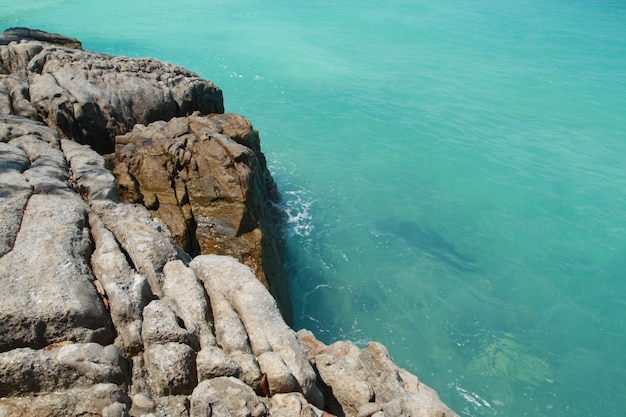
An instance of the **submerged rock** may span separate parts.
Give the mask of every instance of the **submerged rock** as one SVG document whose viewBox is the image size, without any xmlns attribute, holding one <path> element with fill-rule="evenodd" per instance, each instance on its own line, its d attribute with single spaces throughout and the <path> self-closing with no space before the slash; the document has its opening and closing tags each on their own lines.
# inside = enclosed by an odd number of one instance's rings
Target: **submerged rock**
<svg viewBox="0 0 626 417">
<path fill-rule="evenodd" d="M 261 282 L 266 278 L 276 294 L 287 294 L 283 273 L 281 243 L 269 207 L 275 189 L 261 152 L 258 135 L 242 116 L 204 113 L 223 110 L 220 92 L 213 85 L 180 68 L 152 61 L 109 57 L 80 50 L 77 41 L 41 32 L 19 29 L 0 35 L 0 309 L 0 416 L 302 416 L 455 416 L 428 387 L 394 364 L 383 345 L 373 343 L 362 349 L 343 341 L 326 347 L 310 333 L 296 333 L 287 325 L 276 302 Z M 115 139 L 116 154 L 108 157 L 109 166 L 115 166 L 115 178 L 99 152 L 112 150 Z"/>
</svg>

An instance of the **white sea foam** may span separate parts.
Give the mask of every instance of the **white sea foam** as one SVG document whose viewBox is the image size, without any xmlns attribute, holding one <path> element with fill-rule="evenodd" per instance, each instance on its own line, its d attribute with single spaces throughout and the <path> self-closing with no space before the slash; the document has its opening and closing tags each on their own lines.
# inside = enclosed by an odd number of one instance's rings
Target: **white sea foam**
<svg viewBox="0 0 626 417">
<path fill-rule="evenodd" d="M 297 235 L 304 237 L 309 236 L 314 229 L 313 218 L 310 212 L 313 201 L 311 197 L 303 190 L 293 190 L 283 192 L 283 204 L 282 208 L 287 216 L 287 223 L 289 227 L 289 232 L 291 236 Z"/>
</svg>

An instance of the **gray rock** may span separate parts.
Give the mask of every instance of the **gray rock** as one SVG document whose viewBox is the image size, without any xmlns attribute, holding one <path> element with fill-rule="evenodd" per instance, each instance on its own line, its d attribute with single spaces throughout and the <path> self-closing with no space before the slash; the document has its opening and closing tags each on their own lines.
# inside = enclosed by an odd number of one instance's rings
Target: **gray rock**
<svg viewBox="0 0 626 417">
<path fill-rule="evenodd" d="M 61 144 L 63 153 L 71 168 L 72 177 L 72 181 L 76 190 L 86 200 L 102 199 L 106 200 L 117 201 L 115 178 L 111 172 L 105 166 L 105 161 L 103 157 L 94 151 L 88 145 L 81 145 L 73 141 L 66 139 L 62 139 Z"/>
<path fill-rule="evenodd" d="M 14 74 L 9 75 L 0 75 L 0 114 L 12 114 L 18 116 L 22 116 L 33 120 L 37 120 L 37 114 L 35 109 L 29 99 L 29 85 L 25 79 Z"/>
<path fill-rule="evenodd" d="M 104 225 L 97 215 L 91 212 L 89 216 L 89 222 L 95 246 L 91 259 L 92 270 L 97 279 L 101 284 L 109 306 L 111 318 L 120 338 L 119 344 L 127 353 L 138 353 L 142 348 L 143 344 L 141 336 L 143 309 L 152 299 L 152 294 L 147 280 L 130 266 L 126 257 L 120 248 L 114 236 Z"/>
<path fill-rule="evenodd" d="M 159 397 L 155 398 L 156 412 L 158 417 L 189 417 L 189 413 L 190 403 L 188 395 L 169 395 L 167 396 Z"/>
<path fill-rule="evenodd" d="M 226 298 L 219 290 L 216 285 L 211 286 L 206 283 L 203 278 L 203 268 L 197 266 L 197 257 L 190 265 L 191 268 L 203 282 L 211 303 L 212 312 L 214 321 L 214 327 L 217 344 L 221 347 L 238 366 L 241 371 L 240 378 L 246 383 L 256 389 L 261 380 L 261 372 L 255 357 L 252 353 L 247 332 L 237 313 L 232 307 Z"/>
<path fill-rule="evenodd" d="M 146 124 L 158 120 L 168 120 L 174 117 L 188 115 L 197 110 L 203 114 L 212 113 L 224 113 L 222 93 L 215 85 L 182 68 L 150 59 L 134 59 L 108 56 L 70 48 L 78 46 L 68 42 L 63 46 L 48 44 L 49 39 L 24 41 L 3 46 L 0 38 L 0 68 L 29 82 L 30 100 L 39 117 L 66 136 L 91 146 L 100 153 L 108 153 L 113 151 L 114 136 L 128 132 L 136 123 Z M 10 94 L 12 112 L 25 107 L 18 96 Z M 32 32 L 22 39 L 38 39 L 42 36 L 32 36 Z"/>
<path fill-rule="evenodd" d="M 0 397 L 0 416 L 15 417 L 39 417 L 62 416 L 103 416 L 127 417 L 130 406 L 130 400 L 124 389 L 114 384 L 97 384 L 86 387 L 67 389 L 59 389 L 43 395 L 34 395 L 14 397 Z"/>
<path fill-rule="evenodd" d="M 196 362 L 195 359 L 196 355 L 193 349 L 187 345 L 178 343 L 168 343 L 162 344 L 149 345 L 144 354 L 144 362 L 148 377 L 148 381 L 153 393 L 157 396 L 165 396 L 183 394 L 190 394 L 197 384 Z"/>
<path fill-rule="evenodd" d="M 58 172 L 48 181 L 43 179 L 41 172 L 28 179 L 38 181 L 35 190 L 44 189 L 50 193 L 31 195 L 25 208 L 20 228 L 11 251 L 0 258 L 0 303 L 3 307 L 0 313 L 0 351 L 21 347 L 40 348 L 53 343 L 68 340 L 84 342 L 92 341 L 105 344 L 113 342 L 114 332 L 110 318 L 94 286 L 88 262 L 90 254 L 90 240 L 87 219 L 87 205 L 66 187 L 42 188 L 41 183 L 59 184 L 63 181 Z M 48 172 L 56 172 L 52 164 Z"/>
<path fill-rule="evenodd" d="M 259 355 L 257 359 L 261 372 L 267 376 L 269 392 L 272 393 L 286 393 L 298 390 L 299 387 L 298 382 L 289 368 L 282 359 L 281 355 L 276 352 L 268 351 Z"/>
<path fill-rule="evenodd" d="M 220 348 L 216 346 L 205 346 L 198 354 L 196 359 L 198 375 L 198 380 L 201 381 L 222 376 L 232 376 L 238 378 L 241 374 L 241 369 L 237 363 L 232 359 Z"/>
<path fill-rule="evenodd" d="M 285 370 L 292 374 L 297 382 L 297 387 L 312 404 L 321 406 L 323 402 L 322 396 L 316 385 L 316 375 L 308 360 L 306 351 L 296 338 L 295 333 L 284 322 L 275 301 L 264 286 L 256 278 L 250 269 L 230 257 L 214 255 L 203 255 L 195 258 L 190 265 L 204 284 L 212 304 L 218 343 L 223 346 L 221 339 L 225 338 L 221 329 L 222 316 L 227 315 L 230 321 L 236 322 L 232 312 L 236 314 L 246 332 L 252 352 L 257 359 L 266 352 L 272 352 L 280 357 L 285 366 L 281 365 L 274 355 L 267 363 L 277 366 L 269 366 L 264 370 L 270 386 L 287 388 Z M 226 353 L 231 354 L 227 348 Z"/>
<path fill-rule="evenodd" d="M 157 219 L 153 219 L 145 207 L 136 205 L 117 203 L 105 200 L 96 200 L 91 202 L 91 209 L 100 217 L 107 229 L 111 231 L 122 249 L 132 263 L 132 267 L 148 280 L 152 293 L 159 297 L 163 296 L 162 290 L 163 280 L 163 268 L 167 262 L 177 259 L 188 261 L 189 257 L 174 243 L 169 232 L 163 223 Z"/>
<path fill-rule="evenodd" d="M 163 269 L 164 277 L 163 291 L 164 297 L 172 306 L 178 317 L 183 320 L 185 328 L 199 339 L 202 348 L 217 344 L 213 331 L 213 320 L 208 299 L 202 284 L 193 271 L 189 268 L 180 260 L 167 262 Z"/>
<path fill-rule="evenodd" d="M 196 336 L 180 326 L 179 320 L 174 311 L 167 302 L 160 300 L 154 300 L 143 309 L 143 316 L 142 339 L 145 345 L 158 344 L 164 344 L 169 342 L 182 343 L 190 346 L 195 350 L 199 350 L 199 344 Z"/>
<path fill-rule="evenodd" d="M 384 346 L 372 341 L 362 350 L 350 343 L 342 341 L 326 346 L 316 340 L 309 331 L 301 331 L 298 335 L 316 365 L 321 381 L 326 387 L 327 409 L 336 414 L 351 417 L 386 416 L 437 417 L 457 417 L 455 413 L 442 403 L 435 391 L 423 384 L 413 375 L 395 364 Z"/>
<path fill-rule="evenodd" d="M 361 406 L 371 401 L 374 397 L 374 393 L 359 373 L 359 367 L 358 358 L 360 351 L 358 347 L 350 343 L 344 341 L 340 341 L 332 344 L 318 354 L 315 359 L 317 369 L 323 382 L 331 388 L 333 396 L 339 403 L 343 412 L 346 416 L 352 417 L 357 416 Z"/>
<path fill-rule="evenodd" d="M 0 397 L 25 395 L 30 393 L 45 394 L 59 389 L 83 387 L 101 383 L 112 383 L 123 386 L 126 382 L 127 365 L 119 350 L 111 345 L 105 347 L 94 343 L 87 344 L 70 344 L 48 350 L 35 350 L 28 348 L 20 348 L 0 353 Z"/>
<path fill-rule="evenodd" d="M 269 403 L 270 415 L 273 417 L 320 417 L 324 416 L 333 417 L 327 413 L 308 403 L 301 393 L 288 393 L 273 395 Z"/>
<path fill-rule="evenodd" d="M 11 250 L 13 246 L 22 221 L 23 211 L 32 193 L 32 189 L 27 180 L 22 173 L 27 169 L 30 164 L 28 157 L 21 149 L 0 141 L 0 256 L 2 256 Z"/>
<path fill-rule="evenodd" d="M 238 379 L 231 377 L 221 377 L 203 381 L 192 391 L 191 402 L 190 417 L 260 417 L 268 415 L 268 410 L 264 403 L 260 401 L 251 388 Z"/>
<path fill-rule="evenodd" d="M 6 45 L 12 42 L 18 42 L 24 40 L 34 40 L 51 43 L 76 49 L 81 49 L 82 47 L 81 42 L 76 39 L 63 36 L 59 34 L 50 33 L 39 30 L 35 30 L 23 27 L 15 27 L 4 30 L 4 33 L 0 34 L 0 45 Z"/>
</svg>

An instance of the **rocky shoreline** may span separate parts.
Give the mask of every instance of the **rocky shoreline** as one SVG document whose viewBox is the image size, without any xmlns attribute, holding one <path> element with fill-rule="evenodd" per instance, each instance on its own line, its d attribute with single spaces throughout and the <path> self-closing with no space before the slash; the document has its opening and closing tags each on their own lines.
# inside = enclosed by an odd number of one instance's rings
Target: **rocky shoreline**
<svg viewBox="0 0 626 417">
<path fill-rule="evenodd" d="M 456 416 L 431 389 L 394 363 L 384 346 L 373 342 L 363 349 L 342 340 L 326 347 L 308 331 L 295 332 L 288 326 L 291 316 L 284 262 L 280 214 L 275 208 L 280 199 L 261 150 L 258 134 L 243 116 L 224 113 L 221 89 L 183 68 L 149 59 L 130 59 L 83 51 L 79 40 L 17 27 L 0 36 L 0 306 L 0 416 L 373 416 Z"/>
</svg>

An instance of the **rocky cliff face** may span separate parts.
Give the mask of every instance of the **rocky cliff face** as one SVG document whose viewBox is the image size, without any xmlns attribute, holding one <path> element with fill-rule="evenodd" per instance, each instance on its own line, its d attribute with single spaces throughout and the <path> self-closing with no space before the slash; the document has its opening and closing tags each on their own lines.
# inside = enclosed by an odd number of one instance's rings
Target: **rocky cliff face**
<svg viewBox="0 0 626 417">
<path fill-rule="evenodd" d="M 82 51 L 77 40 L 19 28 L 0 35 L 0 328 L 0 416 L 402 416 L 455 416 L 430 389 L 394 364 L 383 346 L 372 342 L 364 350 L 343 341 L 326 347 L 308 332 L 293 333 L 264 283 L 275 289 L 275 294 L 286 294 L 281 268 L 281 243 L 270 208 L 277 195 L 260 149 L 258 135 L 243 117 L 224 114 L 220 89 L 186 70 L 147 59 L 116 58 Z"/>
</svg>

